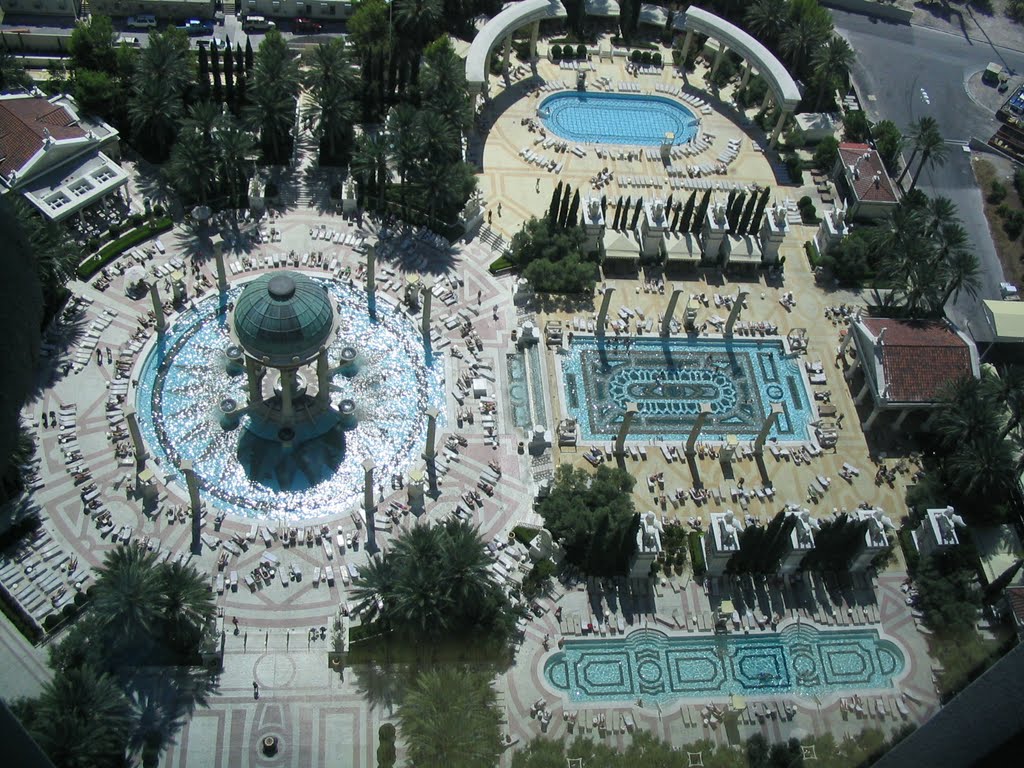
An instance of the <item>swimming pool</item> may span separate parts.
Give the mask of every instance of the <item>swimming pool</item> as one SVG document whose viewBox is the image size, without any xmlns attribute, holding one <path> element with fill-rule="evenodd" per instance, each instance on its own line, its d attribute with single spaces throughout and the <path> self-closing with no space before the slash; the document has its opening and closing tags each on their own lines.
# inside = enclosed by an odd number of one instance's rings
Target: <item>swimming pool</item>
<svg viewBox="0 0 1024 768">
<path fill-rule="evenodd" d="M 686 440 L 703 402 L 711 403 L 712 413 L 702 429 L 701 440 L 721 441 L 731 434 L 744 441 L 756 438 L 773 403 L 779 403 L 784 409 L 769 436 L 788 442 L 808 440 L 809 423 L 814 420 L 811 398 L 797 361 L 788 355 L 782 339 L 638 338 L 622 339 L 576 336 L 561 363 L 562 395 L 566 412 L 576 419 L 584 441 L 613 439 L 617 434 L 628 402 L 636 402 L 639 409 L 629 432 L 628 440 Z"/>
<path fill-rule="evenodd" d="M 277 439 L 267 439 L 246 414 L 235 428 L 222 428 L 215 407 L 226 396 L 243 405 L 247 402 L 245 376 L 227 372 L 223 350 L 230 344 L 225 303 L 236 300 L 242 286 L 230 289 L 223 303 L 216 294 L 201 299 L 179 316 L 160 342 L 151 348 L 139 372 L 136 404 L 143 441 L 171 477 L 182 460 L 192 460 L 204 500 L 219 509 L 254 518 L 310 519 L 341 513 L 361 498 L 364 476 L 362 462 L 369 458 L 376 463 L 376 477 L 383 483 L 419 459 L 426 433 L 426 408 L 435 407 L 440 412 L 438 428 L 445 423 L 444 362 L 439 356 L 426 361 L 420 332 L 408 317 L 389 304 L 378 300 L 375 320 L 370 320 L 365 292 L 338 281 L 322 280 L 338 310 L 339 334 L 329 349 L 330 359 L 337 365 L 343 346 L 355 346 L 358 370 L 334 368 L 331 380 L 331 401 L 354 400 L 357 423 L 338 424 L 323 432 L 297 424 L 293 447 L 282 446 Z"/>
<path fill-rule="evenodd" d="M 776 634 L 703 637 L 670 637 L 661 631 L 642 629 L 618 639 L 571 639 L 547 661 L 543 669 L 545 681 L 572 701 L 633 701 L 638 697 L 660 701 L 725 695 L 770 696 L 789 694 L 812 697 L 849 689 L 890 689 L 905 667 L 905 656 L 894 643 L 880 638 L 876 630 L 846 630 L 822 631 L 807 625 L 792 625 Z"/>
<path fill-rule="evenodd" d="M 690 110 L 673 100 L 659 96 L 601 93 L 562 92 L 549 96 L 539 106 L 538 113 L 546 128 L 554 134 L 574 142 L 622 145 L 660 145 L 667 131 L 673 133 L 675 144 L 688 142 L 696 135 L 699 121 Z"/>
</svg>

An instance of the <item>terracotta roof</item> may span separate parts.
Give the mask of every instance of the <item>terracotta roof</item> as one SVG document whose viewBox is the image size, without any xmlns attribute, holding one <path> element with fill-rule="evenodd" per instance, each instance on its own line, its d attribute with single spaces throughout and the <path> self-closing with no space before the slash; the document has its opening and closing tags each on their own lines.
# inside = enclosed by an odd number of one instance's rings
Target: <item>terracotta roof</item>
<svg viewBox="0 0 1024 768">
<path fill-rule="evenodd" d="M 13 170 L 19 172 L 38 150 L 43 146 L 44 130 L 48 131 L 55 141 L 85 137 L 86 132 L 76 124 L 75 120 L 63 107 L 52 104 L 43 97 L 25 97 L 0 99 L 0 175 L 6 176 Z"/>
<path fill-rule="evenodd" d="M 1015 623 L 1019 626 L 1024 626 L 1024 586 L 1009 586 L 1004 591 L 1005 596 L 1014 617 Z"/>
<path fill-rule="evenodd" d="M 840 143 L 839 153 L 846 177 L 859 201 L 886 202 L 896 202 L 898 197 L 878 153 L 867 144 L 857 143 Z M 856 174 L 851 174 L 850 166 L 856 167 Z"/>
<path fill-rule="evenodd" d="M 861 322 L 875 338 L 885 329 L 881 351 L 881 363 L 888 388 L 885 399 L 891 402 L 934 402 L 943 386 L 964 376 L 973 374 L 969 345 L 943 321 L 915 321 L 884 318 L 864 318 Z"/>
</svg>

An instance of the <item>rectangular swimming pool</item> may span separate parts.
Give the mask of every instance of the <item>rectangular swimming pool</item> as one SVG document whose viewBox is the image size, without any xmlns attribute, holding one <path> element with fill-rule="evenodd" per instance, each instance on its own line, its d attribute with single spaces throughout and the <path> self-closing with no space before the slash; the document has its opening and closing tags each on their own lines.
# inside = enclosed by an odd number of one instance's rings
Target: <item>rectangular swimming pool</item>
<svg viewBox="0 0 1024 768">
<path fill-rule="evenodd" d="M 567 639 L 563 649 L 549 657 L 543 669 L 545 683 L 572 701 L 633 701 L 638 697 L 659 701 L 729 695 L 770 696 L 789 694 L 810 697 L 847 690 L 892 688 L 905 667 L 905 655 L 893 642 L 880 638 L 876 630 L 822 630 L 806 625 L 792 625 L 776 634 L 700 637 L 671 637 L 657 630 L 641 629 L 619 639 Z"/>
<path fill-rule="evenodd" d="M 583 441 L 604 441 L 616 437 L 628 402 L 636 402 L 639 409 L 629 432 L 629 440 L 686 440 L 703 403 L 710 403 L 713 412 L 704 425 L 700 438 L 705 441 L 723 441 L 731 434 L 742 440 L 754 440 L 774 402 L 782 405 L 782 414 L 768 437 L 787 443 L 809 440 L 809 424 L 815 419 L 812 400 L 798 362 L 788 352 L 782 339 L 648 338 L 605 338 L 576 336 L 561 363 L 562 396 L 565 412 L 577 420 Z"/>
</svg>

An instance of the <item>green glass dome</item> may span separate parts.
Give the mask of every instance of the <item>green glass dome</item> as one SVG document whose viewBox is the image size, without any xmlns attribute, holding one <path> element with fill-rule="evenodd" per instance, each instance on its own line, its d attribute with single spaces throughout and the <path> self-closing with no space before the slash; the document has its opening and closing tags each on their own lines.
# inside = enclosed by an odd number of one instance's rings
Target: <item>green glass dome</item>
<svg viewBox="0 0 1024 768">
<path fill-rule="evenodd" d="M 251 355 L 274 367 L 309 361 L 330 338 L 334 325 L 334 314 L 330 299 L 324 287 L 302 274 L 288 271 L 280 271 L 262 275 L 246 285 L 236 303 L 233 318 L 234 330 L 243 348 Z"/>
</svg>

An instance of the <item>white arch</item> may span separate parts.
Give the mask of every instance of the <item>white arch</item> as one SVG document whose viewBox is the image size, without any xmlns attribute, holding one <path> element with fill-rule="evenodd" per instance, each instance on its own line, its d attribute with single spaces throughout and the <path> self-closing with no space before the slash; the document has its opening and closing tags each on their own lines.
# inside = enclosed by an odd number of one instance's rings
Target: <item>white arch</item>
<svg viewBox="0 0 1024 768">
<path fill-rule="evenodd" d="M 778 106 L 785 112 L 793 111 L 801 99 L 799 87 L 786 68 L 766 47 L 742 29 L 721 18 L 702 9 L 691 6 L 681 15 L 674 18 L 673 25 L 676 29 L 705 34 L 724 43 L 729 49 L 738 52 L 745 60 L 753 61 L 759 73 L 768 84 Z"/>
<path fill-rule="evenodd" d="M 567 18 L 567 12 L 558 0 L 523 0 L 511 4 L 487 22 L 473 40 L 466 59 L 466 78 L 470 90 L 478 93 L 484 90 L 487 82 L 490 54 L 495 45 L 521 27 L 527 24 L 550 18 Z"/>
</svg>

